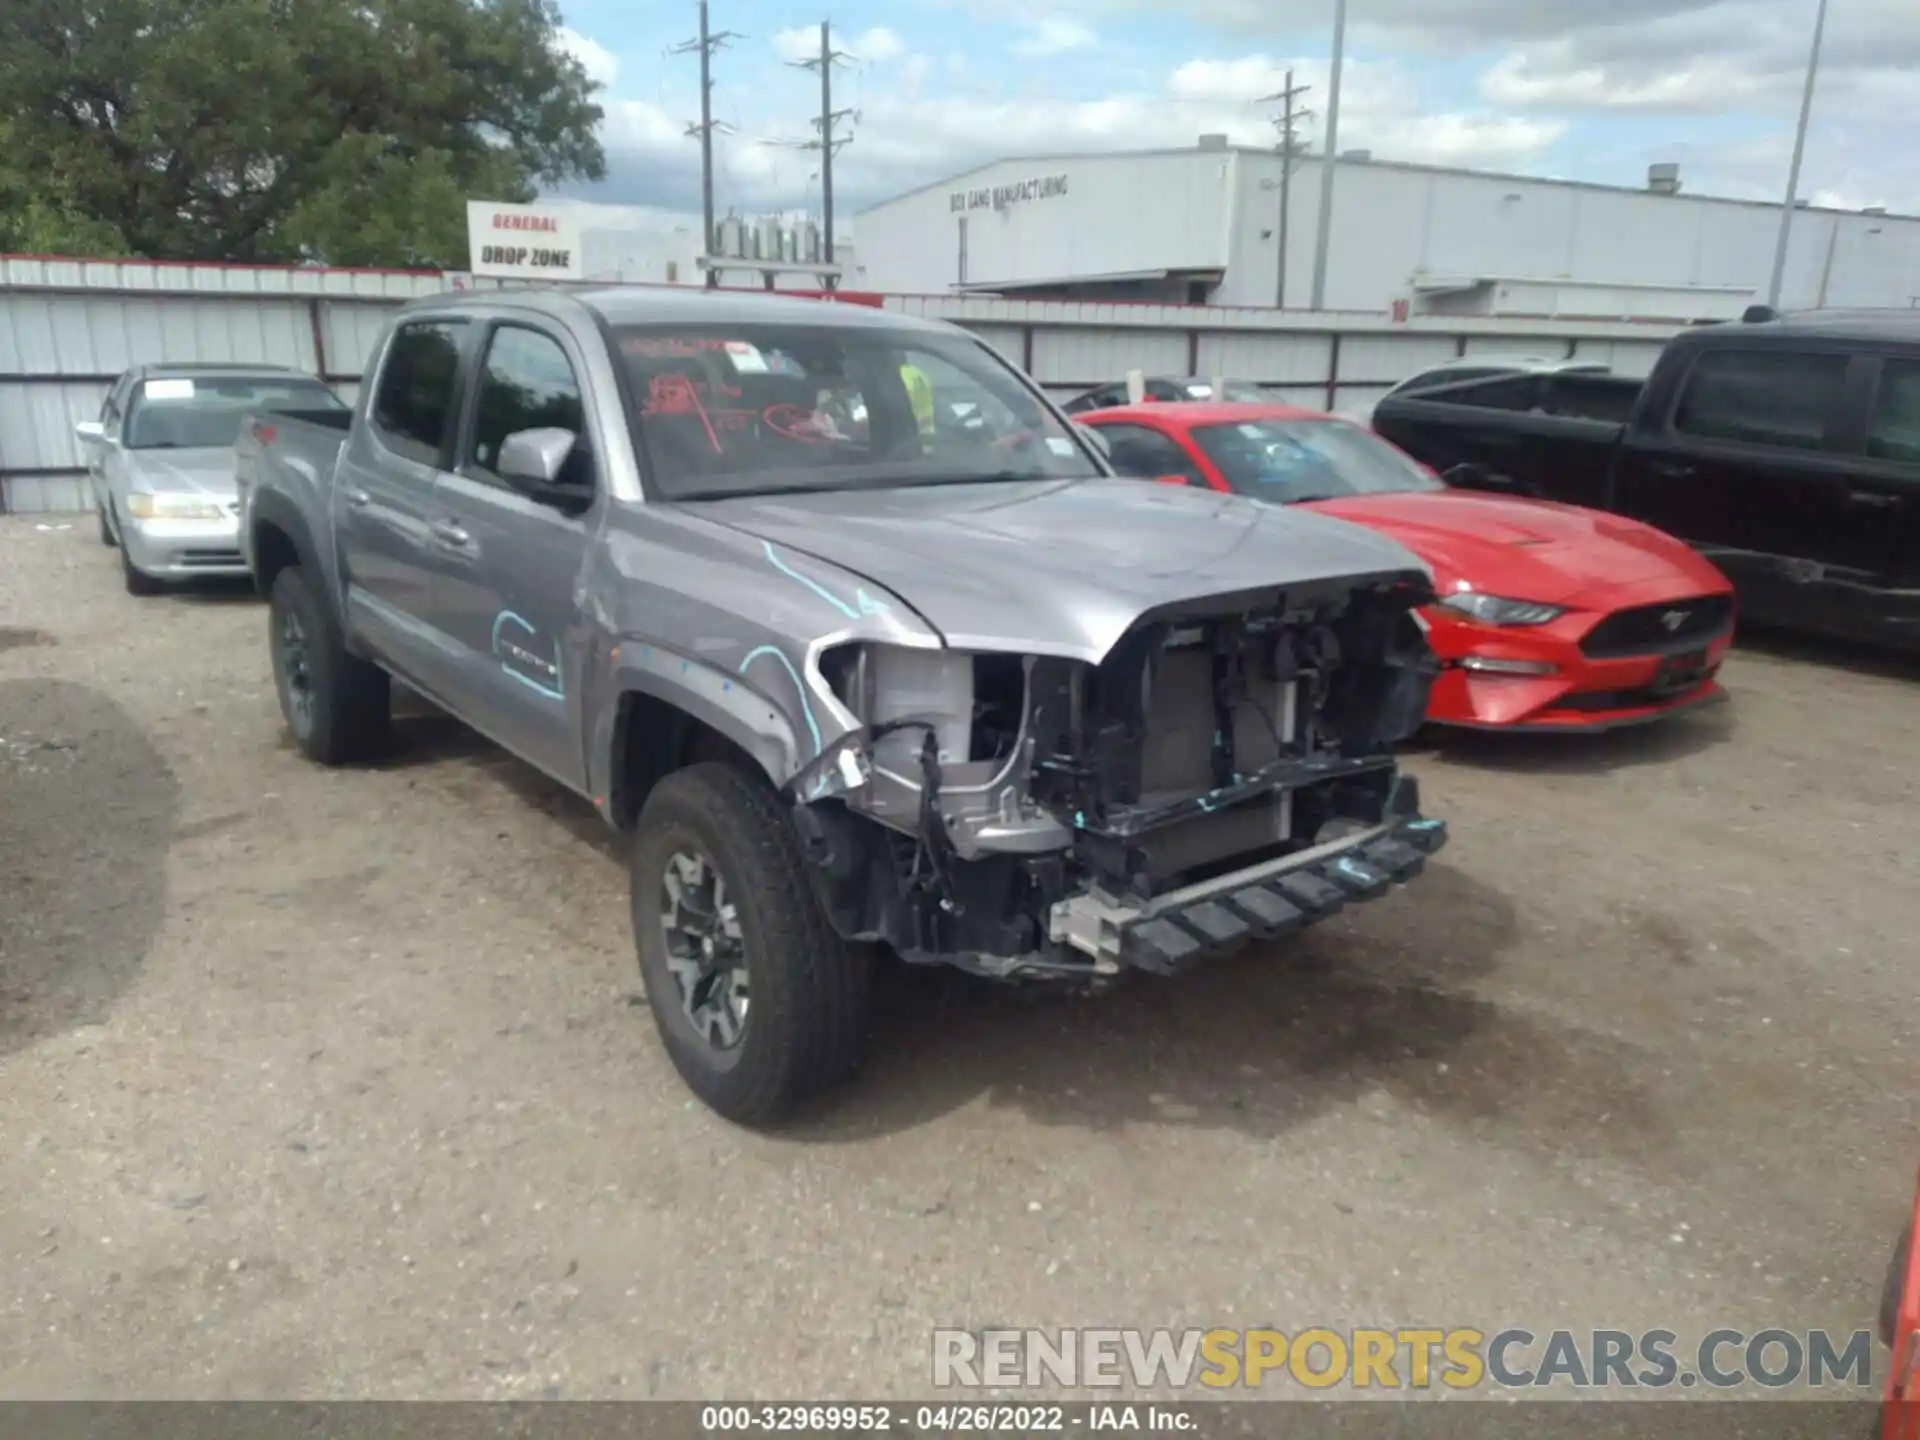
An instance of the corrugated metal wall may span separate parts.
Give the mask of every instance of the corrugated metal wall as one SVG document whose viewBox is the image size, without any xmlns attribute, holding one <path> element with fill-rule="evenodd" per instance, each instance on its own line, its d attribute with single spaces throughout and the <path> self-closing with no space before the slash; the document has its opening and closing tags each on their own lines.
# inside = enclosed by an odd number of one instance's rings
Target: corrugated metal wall
<svg viewBox="0 0 1920 1440">
<path fill-rule="evenodd" d="M 288 365 L 342 379 L 356 378 L 373 336 L 395 303 L 448 288 L 442 276 L 413 273 L 0 257 L 0 511 L 28 512 L 84 509 L 89 504 L 74 423 L 95 416 L 114 377 L 131 366 L 157 362 L 251 362 Z"/>
<path fill-rule="evenodd" d="M 89 505 L 74 423 L 95 416 L 114 377 L 129 366 L 155 362 L 264 362 L 322 372 L 350 401 L 370 347 L 393 307 L 407 299 L 476 285 L 470 277 L 419 273 L 85 261 L 0 257 L 0 512 L 81 510 Z M 1149 373 L 1221 375 L 1274 387 L 1277 399 L 1364 416 L 1387 386 L 1423 367 L 1473 351 L 1593 358 L 1629 374 L 1645 374 L 1668 332 L 1655 327 L 1459 319 L 1396 324 L 1383 317 L 1219 307 L 1028 301 L 952 296 L 893 296 L 889 308 L 963 324 L 1062 397 L 1141 368 Z"/>
</svg>

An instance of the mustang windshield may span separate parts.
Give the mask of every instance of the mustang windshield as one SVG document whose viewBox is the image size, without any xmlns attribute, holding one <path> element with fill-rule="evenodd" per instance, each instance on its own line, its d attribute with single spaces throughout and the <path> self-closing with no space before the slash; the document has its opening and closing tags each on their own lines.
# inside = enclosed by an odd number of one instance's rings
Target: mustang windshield
<svg viewBox="0 0 1920 1440">
<path fill-rule="evenodd" d="M 1361 495 L 1444 489 L 1444 485 L 1399 450 L 1356 424 L 1336 419 L 1264 419 L 1252 421 L 1195 426 L 1192 437 L 1235 491 L 1281 504 Z"/>
<path fill-rule="evenodd" d="M 144 380 L 135 396 L 121 439 L 128 450 L 230 447 L 236 443 L 243 418 L 251 411 L 273 409 L 348 409 L 338 396 L 320 382 L 299 376 L 200 374 Z"/>
<path fill-rule="evenodd" d="M 1094 478 L 1102 473 L 1082 442 L 997 355 L 976 340 L 906 329 L 750 324 L 615 328 L 615 341 L 630 382 L 644 467 L 651 485 L 667 498 L 695 500 L 737 495 L 1015 479 Z"/>
</svg>

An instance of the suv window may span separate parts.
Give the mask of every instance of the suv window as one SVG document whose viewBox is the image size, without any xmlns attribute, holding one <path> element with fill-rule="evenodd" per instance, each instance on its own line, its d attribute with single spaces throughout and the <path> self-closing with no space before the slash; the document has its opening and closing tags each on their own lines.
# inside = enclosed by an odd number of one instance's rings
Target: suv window
<svg viewBox="0 0 1920 1440">
<path fill-rule="evenodd" d="M 518 326 L 504 325 L 494 330 L 479 379 L 471 456 L 476 465 L 492 473 L 504 439 L 517 432 L 542 428 L 561 428 L 576 435 L 576 445 L 559 479 L 582 486 L 592 484 L 582 393 L 572 365 L 559 342 L 547 334 Z"/>
<path fill-rule="evenodd" d="M 1845 355 L 1723 349 L 1702 353 L 1687 380 L 1675 412 L 1674 429 L 1688 435 L 1790 449 L 1815 450 L 1823 447 L 1828 425 L 1841 406 L 1848 365 Z"/>
<path fill-rule="evenodd" d="M 437 320 L 403 324 L 390 344 L 373 407 L 373 421 L 398 450 L 426 463 L 438 463 L 458 391 L 460 345 L 465 331 L 465 321 Z"/>
<path fill-rule="evenodd" d="M 1190 484 L 1203 484 L 1204 480 L 1195 464 L 1182 447 L 1163 433 L 1141 426 L 1114 424 L 1098 427 L 1110 444 L 1112 462 L 1119 473 L 1126 476 L 1151 479 L 1177 474 L 1184 476 Z"/>
<path fill-rule="evenodd" d="M 1114 407 L 1126 403 L 1125 387 L 1108 386 L 1091 391 L 1072 400 L 1062 407 L 1066 414 L 1078 414 L 1097 409 Z"/>
<path fill-rule="evenodd" d="M 1887 360 L 1883 366 L 1867 441 L 1868 453 L 1874 457 L 1920 464 L 1920 360 Z"/>
</svg>

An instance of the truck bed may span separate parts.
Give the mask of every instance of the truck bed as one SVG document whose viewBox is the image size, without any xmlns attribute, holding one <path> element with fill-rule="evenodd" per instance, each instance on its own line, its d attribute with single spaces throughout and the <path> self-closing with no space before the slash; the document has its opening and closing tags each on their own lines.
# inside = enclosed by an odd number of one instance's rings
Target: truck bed
<svg viewBox="0 0 1920 1440">
<path fill-rule="evenodd" d="M 1470 467 L 1469 473 L 1451 479 L 1466 488 L 1490 488 L 1605 509 L 1612 458 L 1643 382 L 1612 375 L 1540 374 L 1464 382 L 1383 400 L 1371 418 L 1375 431 L 1444 475 L 1460 466 Z"/>
<path fill-rule="evenodd" d="M 352 411 L 327 409 L 292 409 L 252 411 L 243 422 L 235 447 L 236 490 L 242 517 L 240 547 L 250 568 L 255 564 L 250 533 L 252 496 L 264 477 L 271 474 L 271 488 L 282 490 L 303 503 L 319 507 L 314 513 L 326 513 L 325 492 L 331 487 L 338 458 L 348 438 Z"/>
</svg>

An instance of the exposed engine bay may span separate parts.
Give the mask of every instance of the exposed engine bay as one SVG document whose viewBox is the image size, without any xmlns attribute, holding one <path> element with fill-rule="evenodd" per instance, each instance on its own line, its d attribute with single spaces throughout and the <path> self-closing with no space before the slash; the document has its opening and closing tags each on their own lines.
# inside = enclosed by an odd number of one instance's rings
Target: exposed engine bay
<svg viewBox="0 0 1920 1440">
<path fill-rule="evenodd" d="M 911 962 L 952 964 L 998 978 L 1088 979 L 1136 968 L 1171 973 L 1212 951 L 1308 923 L 1411 876 L 1444 839 L 1444 826 L 1420 818 L 1416 783 L 1398 774 L 1392 749 L 1421 724 L 1436 665 L 1412 610 L 1432 597 L 1420 584 L 1399 575 L 1370 584 L 1349 580 L 1186 602 L 1143 615 L 1095 666 L 1080 660 L 848 642 L 819 656 L 819 674 L 855 726 L 790 782 L 795 819 L 827 913 L 846 937 L 885 942 Z"/>
</svg>

